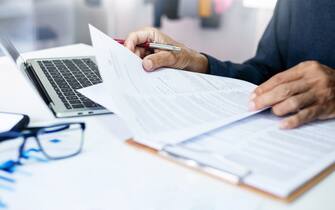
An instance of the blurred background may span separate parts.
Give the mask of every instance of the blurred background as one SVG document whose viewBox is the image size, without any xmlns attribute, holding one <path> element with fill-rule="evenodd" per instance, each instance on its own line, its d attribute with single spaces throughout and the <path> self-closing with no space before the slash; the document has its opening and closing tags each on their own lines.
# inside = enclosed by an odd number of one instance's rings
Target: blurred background
<svg viewBox="0 0 335 210">
<path fill-rule="evenodd" d="M 272 15 L 276 0 L 0 0 L 0 33 L 6 33 L 21 52 L 29 51 L 77 43 L 83 43 L 90 44 L 90 39 L 88 31 L 88 23 L 92 24 L 114 38 L 125 38 L 129 32 L 147 26 L 157 27 L 178 41 L 183 43 L 196 50 L 207 53 L 224 60 L 231 60 L 237 62 L 241 62 L 253 56 L 260 38 Z"/>
</svg>

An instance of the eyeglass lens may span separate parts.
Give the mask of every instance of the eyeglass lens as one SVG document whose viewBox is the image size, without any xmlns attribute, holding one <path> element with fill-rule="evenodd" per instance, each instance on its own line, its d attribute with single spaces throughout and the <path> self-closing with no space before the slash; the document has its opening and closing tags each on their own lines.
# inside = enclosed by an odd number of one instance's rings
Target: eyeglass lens
<svg viewBox="0 0 335 210">
<path fill-rule="evenodd" d="M 39 141 L 40 145 L 42 149 L 49 158 L 64 158 L 76 154 L 81 150 L 83 138 L 83 131 L 80 124 L 72 124 L 68 125 L 64 125 L 54 126 L 42 129 L 38 134 L 37 137 Z"/>
</svg>

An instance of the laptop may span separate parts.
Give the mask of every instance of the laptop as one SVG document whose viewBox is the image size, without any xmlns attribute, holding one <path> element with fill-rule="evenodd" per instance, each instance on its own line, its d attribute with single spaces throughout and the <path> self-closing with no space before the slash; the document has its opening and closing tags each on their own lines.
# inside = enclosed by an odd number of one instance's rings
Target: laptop
<svg viewBox="0 0 335 210">
<path fill-rule="evenodd" d="M 45 102 L 57 118 L 72 117 L 111 113 L 109 111 L 100 105 L 92 101 L 75 90 L 95 85 L 102 82 L 94 57 L 74 57 L 54 58 L 32 59 L 25 60 L 6 36 L 2 35 L 0 37 L 0 45 L 5 52 L 17 65 L 19 70 L 25 72 Z"/>
</svg>

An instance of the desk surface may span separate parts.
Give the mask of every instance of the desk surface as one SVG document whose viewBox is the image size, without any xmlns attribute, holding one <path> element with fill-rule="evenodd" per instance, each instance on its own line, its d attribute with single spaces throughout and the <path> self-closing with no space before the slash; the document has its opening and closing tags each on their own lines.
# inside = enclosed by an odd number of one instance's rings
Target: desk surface
<svg viewBox="0 0 335 210">
<path fill-rule="evenodd" d="M 86 139 L 84 152 L 78 156 L 70 159 L 45 163 L 39 163 L 24 165 L 14 176 L 16 183 L 12 184 L 0 182 L 0 198 L 8 207 L 4 209 L 27 210 L 66 209 L 83 210 L 131 209 L 142 210 L 171 210 L 175 209 L 190 210 L 209 210 L 234 209 L 263 210 L 267 209 L 276 210 L 292 209 L 297 210 L 313 210 L 317 209 L 328 210 L 335 210 L 335 173 L 332 174 L 293 203 L 287 204 L 276 201 L 192 171 L 145 152 L 131 147 L 123 142 L 132 135 L 116 115 L 109 115 L 64 119 L 55 119 L 52 114 L 29 83 L 7 58 L 1 57 L 0 62 L 0 111 L 27 113 L 31 118 L 33 124 L 46 124 L 57 121 L 85 121 L 87 125 Z M 82 44 L 74 45 L 29 53 L 25 53 L 25 58 L 34 57 L 45 57 L 84 56 L 93 54 L 91 47 Z"/>
</svg>

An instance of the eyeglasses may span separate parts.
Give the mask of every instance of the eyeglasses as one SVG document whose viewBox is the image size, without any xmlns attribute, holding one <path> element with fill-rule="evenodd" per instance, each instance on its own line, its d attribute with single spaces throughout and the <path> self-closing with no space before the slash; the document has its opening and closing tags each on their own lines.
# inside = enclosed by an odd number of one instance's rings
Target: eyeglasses
<svg viewBox="0 0 335 210">
<path fill-rule="evenodd" d="M 9 172 L 13 172 L 16 165 L 22 165 L 22 160 L 31 158 L 31 153 L 38 153 L 43 155 L 48 160 L 58 160 L 72 157 L 80 153 L 82 150 L 84 139 L 85 123 L 79 122 L 81 123 L 72 123 L 58 124 L 45 127 L 34 127 L 28 128 L 20 132 L 8 132 L 0 133 L 0 170 Z M 29 139 L 33 139 L 36 141 L 29 141 Z"/>
</svg>

